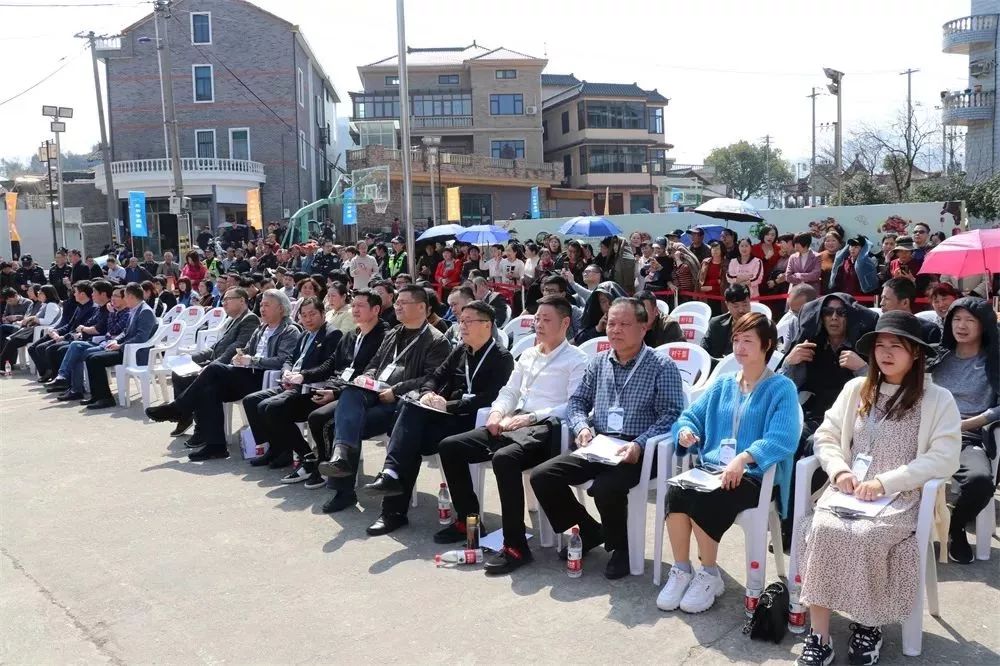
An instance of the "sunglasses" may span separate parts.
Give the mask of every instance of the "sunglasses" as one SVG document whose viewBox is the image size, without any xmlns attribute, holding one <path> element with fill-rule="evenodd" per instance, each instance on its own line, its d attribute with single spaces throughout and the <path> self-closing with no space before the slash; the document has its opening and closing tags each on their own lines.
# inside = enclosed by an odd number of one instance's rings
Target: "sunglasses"
<svg viewBox="0 0 1000 666">
<path fill-rule="evenodd" d="M 841 318 L 846 318 L 848 312 L 846 308 L 824 307 L 820 310 L 823 316 L 833 316 L 835 315 Z"/>
</svg>

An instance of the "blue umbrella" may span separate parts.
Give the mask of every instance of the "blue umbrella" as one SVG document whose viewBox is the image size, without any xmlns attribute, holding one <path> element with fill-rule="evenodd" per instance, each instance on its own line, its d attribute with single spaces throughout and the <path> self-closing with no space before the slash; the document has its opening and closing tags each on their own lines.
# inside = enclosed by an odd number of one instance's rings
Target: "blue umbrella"
<svg viewBox="0 0 1000 666">
<path fill-rule="evenodd" d="M 696 225 L 704 232 L 703 243 L 707 244 L 713 241 L 719 241 L 721 238 L 722 232 L 725 227 L 718 225 Z M 683 244 L 690 247 L 691 243 L 691 239 L 689 233 L 686 231 L 680 239 Z"/>
<path fill-rule="evenodd" d="M 615 224 L 606 218 L 599 216 L 579 216 L 570 219 L 558 228 L 558 233 L 568 236 L 600 237 L 615 236 L 619 235 L 623 232 Z"/>
<path fill-rule="evenodd" d="M 421 234 L 416 240 L 421 241 L 457 235 L 466 228 L 459 224 L 445 224 L 430 227 Z"/>
<path fill-rule="evenodd" d="M 483 245 L 498 244 L 506 242 L 510 237 L 509 232 L 501 227 L 494 225 L 474 225 L 464 229 L 456 234 L 456 241 L 478 245 Z"/>
</svg>

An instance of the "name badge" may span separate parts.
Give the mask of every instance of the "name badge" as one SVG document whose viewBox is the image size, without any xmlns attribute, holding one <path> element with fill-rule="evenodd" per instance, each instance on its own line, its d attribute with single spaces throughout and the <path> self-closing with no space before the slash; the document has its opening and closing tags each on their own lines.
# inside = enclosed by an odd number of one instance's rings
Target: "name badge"
<svg viewBox="0 0 1000 666">
<path fill-rule="evenodd" d="M 353 367 L 348 367 L 342 372 L 340 377 L 342 381 L 348 382 L 352 380 L 351 379 L 353 374 Z"/>
<path fill-rule="evenodd" d="M 615 407 L 607 410 L 607 426 L 610 433 L 622 433 L 624 420 L 624 410 L 620 407 Z"/>
<path fill-rule="evenodd" d="M 390 377 L 396 368 L 396 363 L 391 363 L 385 367 L 378 376 L 378 380 L 384 382 L 388 382 Z"/>
<path fill-rule="evenodd" d="M 872 461 L 872 456 L 864 454 L 860 454 L 855 457 L 851 471 L 859 483 L 860 482 L 864 481 Z"/>
<path fill-rule="evenodd" d="M 475 398 L 476 394 L 469 393 L 465 393 L 461 396 L 463 400 L 471 400 Z"/>
<path fill-rule="evenodd" d="M 732 438 L 726 438 L 721 441 L 720 456 L 720 463 L 723 465 L 728 465 L 735 458 L 736 452 L 736 440 Z"/>
</svg>

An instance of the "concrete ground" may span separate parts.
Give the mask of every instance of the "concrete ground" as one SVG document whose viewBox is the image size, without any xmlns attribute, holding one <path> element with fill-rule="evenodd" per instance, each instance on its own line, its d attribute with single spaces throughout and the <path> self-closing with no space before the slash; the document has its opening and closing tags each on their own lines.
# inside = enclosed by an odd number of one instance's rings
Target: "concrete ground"
<svg viewBox="0 0 1000 666">
<path fill-rule="evenodd" d="M 487 579 L 478 568 L 434 569 L 437 471 L 425 469 L 418 483 L 420 506 L 411 511 L 411 525 L 385 538 L 367 538 L 363 530 L 378 515 L 378 503 L 363 497 L 361 507 L 328 517 L 318 510 L 328 492 L 278 484 L 279 472 L 251 468 L 237 456 L 225 461 L 188 463 L 182 441 L 169 438 L 170 425 L 144 423 L 140 405 L 94 413 L 47 398 L 22 375 L 0 381 L 0 487 L 2 491 L 0 579 L 0 662 L 7 664 L 108 663 L 212 664 L 496 662 L 647 663 L 787 663 L 798 655 L 801 645 L 790 635 L 779 645 L 751 641 L 742 634 L 743 542 L 739 529 L 726 535 L 720 555 L 728 590 L 711 611 L 697 616 L 657 611 L 649 561 L 646 575 L 610 583 L 600 575 L 607 556 L 601 551 L 588 558 L 582 579 L 568 579 L 551 549 L 535 549 L 536 563 L 507 578 Z M 1000 664 L 1000 549 L 995 539 L 992 560 L 968 566 L 939 565 L 941 618 L 926 616 L 922 657 L 903 659 L 898 625 L 887 629 L 882 663 L 933 664 Z M 846 663 L 847 620 L 838 618 L 833 629 L 840 663 Z M 366 451 L 367 475 L 380 465 L 384 449 L 370 443 Z M 488 479 L 487 522 L 497 526 L 495 484 Z M 652 553 L 652 501 L 646 553 Z"/>
</svg>

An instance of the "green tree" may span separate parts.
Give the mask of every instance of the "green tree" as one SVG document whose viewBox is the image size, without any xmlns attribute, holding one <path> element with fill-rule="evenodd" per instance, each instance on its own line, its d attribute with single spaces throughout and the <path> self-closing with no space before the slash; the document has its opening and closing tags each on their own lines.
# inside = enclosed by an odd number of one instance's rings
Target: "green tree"
<svg viewBox="0 0 1000 666">
<path fill-rule="evenodd" d="M 32 172 L 29 164 L 18 158 L 0 158 L 0 176 L 12 180 L 21 175 L 27 174 Z"/>
<path fill-rule="evenodd" d="M 780 149 L 771 147 L 769 151 L 765 145 L 753 145 L 746 141 L 741 141 L 727 146 L 713 149 L 703 163 L 715 168 L 718 180 L 728 186 L 734 197 L 745 200 L 753 196 L 780 193 L 781 186 L 793 177 L 786 163 L 782 158 Z"/>
<path fill-rule="evenodd" d="M 967 211 L 970 216 L 990 221 L 1000 220 L 1000 172 L 987 179 L 976 184 L 972 189 L 970 196 L 966 199 Z"/>
<path fill-rule="evenodd" d="M 929 183 L 921 183 L 913 186 L 909 200 L 918 202 L 951 201 L 965 200 L 968 216 L 990 221 L 1000 219 L 1000 173 L 978 183 L 970 183 L 965 180 L 963 175 L 953 175 L 946 180 Z"/>
<path fill-rule="evenodd" d="M 867 205 L 892 203 L 893 199 L 884 187 L 880 186 L 870 174 L 863 172 L 859 172 L 843 184 L 843 198 L 836 205 Z"/>
</svg>

